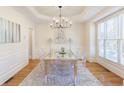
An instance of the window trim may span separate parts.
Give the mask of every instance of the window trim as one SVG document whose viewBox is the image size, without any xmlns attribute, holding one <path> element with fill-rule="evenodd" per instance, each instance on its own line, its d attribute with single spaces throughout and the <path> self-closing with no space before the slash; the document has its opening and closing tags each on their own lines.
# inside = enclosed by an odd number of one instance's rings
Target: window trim
<svg viewBox="0 0 124 93">
<path fill-rule="evenodd" d="M 121 64 L 121 40 L 123 40 L 122 35 L 121 37 L 122 31 L 124 29 L 122 29 L 123 22 L 121 21 L 122 24 L 119 24 L 118 25 L 118 32 L 117 32 L 119 35 L 119 39 L 111 39 L 113 40 L 117 40 L 117 62 L 109 59 L 107 57 L 106 59 L 105 53 L 106 55 L 105 41 L 104 42 L 104 54 L 103 55 L 105 56 L 100 56 L 99 53 L 100 52 L 99 49 L 100 51 L 99 46 L 99 40 L 101 39 L 98 39 L 99 35 L 97 34 L 99 34 L 98 29 L 99 31 L 98 26 L 98 24 L 103 23 L 108 20 L 117 16 L 121 15 L 123 13 L 119 14 L 121 13 L 117 13 L 115 16 L 115 13 L 113 17 L 113 15 L 108 17 L 109 18 L 105 18 L 102 22 L 101 19 L 98 23 L 97 21 L 95 28 L 96 27 L 97 32 L 96 35 L 97 33 L 96 38 L 96 40 L 97 44 L 96 42 L 97 46 L 97 56 L 106 60 L 111 61 L 115 63 Z M 105 26 L 105 32 L 106 32 L 107 31 L 107 27 Z M 120 23 L 119 18 L 118 16 L 118 22 Z M 122 18 L 120 19 L 121 20 L 122 20 Z M 106 25 L 106 23 L 104 24 Z M 106 37 L 106 33 L 105 34 Z M 110 40 L 109 38 L 108 40 Z M 123 11 L 124 13 L 124 10 Z M 121 12 L 122 12 L 122 11 L 121 10 Z M 104 40 L 105 40 L 105 39 L 104 38 Z"/>
</svg>

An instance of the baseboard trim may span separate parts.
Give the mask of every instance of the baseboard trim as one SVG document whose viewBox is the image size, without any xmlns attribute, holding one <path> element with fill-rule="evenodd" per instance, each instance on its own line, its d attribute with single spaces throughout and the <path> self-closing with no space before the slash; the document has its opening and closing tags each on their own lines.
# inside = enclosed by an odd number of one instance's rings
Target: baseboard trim
<svg viewBox="0 0 124 93">
<path fill-rule="evenodd" d="M 35 61 L 33 62 L 38 61 L 41 59 L 29 59 L 29 61 Z"/>
<path fill-rule="evenodd" d="M 124 72 L 124 65 L 123 67 L 120 65 L 112 62 L 106 61 L 108 60 L 98 59 L 99 60 L 95 63 L 97 63 L 104 67 L 115 74 L 124 79 L 124 75 L 123 70 Z"/>
</svg>

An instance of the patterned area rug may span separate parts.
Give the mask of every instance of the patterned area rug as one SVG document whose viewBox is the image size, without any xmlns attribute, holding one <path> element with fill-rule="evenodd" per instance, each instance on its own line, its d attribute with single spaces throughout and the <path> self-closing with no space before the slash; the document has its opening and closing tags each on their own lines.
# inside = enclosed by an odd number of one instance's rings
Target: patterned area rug
<svg viewBox="0 0 124 93">
<path fill-rule="evenodd" d="M 21 86 L 73 86 L 75 85 L 74 80 L 74 72 L 71 68 L 73 67 L 69 66 L 64 70 L 62 70 L 60 65 L 56 65 L 50 66 L 48 77 L 48 80 L 46 85 L 45 82 L 45 78 L 43 68 L 44 67 L 39 64 L 28 76 L 24 79 L 20 85 Z M 98 81 L 88 69 L 82 66 L 82 64 L 78 64 L 78 75 L 76 81 L 76 86 L 100 86 L 103 85 L 99 82 L 101 81 Z"/>
</svg>

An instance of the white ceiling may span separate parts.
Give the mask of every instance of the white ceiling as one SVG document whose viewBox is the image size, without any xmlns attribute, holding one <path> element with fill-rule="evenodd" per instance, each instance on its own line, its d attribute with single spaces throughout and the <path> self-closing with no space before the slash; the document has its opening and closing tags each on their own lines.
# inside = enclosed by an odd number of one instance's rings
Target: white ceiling
<svg viewBox="0 0 124 93">
<path fill-rule="evenodd" d="M 15 7 L 17 10 L 24 14 L 29 18 L 36 22 L 40 23 L 49 22 L 53 19 L 52 18 L 59 15 L 59 8 L 56 6 L 29 6 L 31 7 L 27 6 L 29 7 L 23 6 L 19 6 L 21 7 Z M 62 15 L 65 16 L 69 17 L 72 21 L 73 22 L 84 22 L 92 18 L 99 13 L 103 11 L 103 10 L 107 8 L 108 7 L 102 6 L 63 6 L 62 9 Z"/>
<path fill-rule="evenodd" d="M 59 10 L 58 6 L 37 6 L 33 8 L 37 9 L 35 10 L 42 14 L 47 15 L 45 16 L 50 16 L 55 17 L 53 16 L 58 16 L 60 11 Z M 71 7 L 66 6 L 62 6 L 62 15 L 65 16 L 73 16 L 78 15 L 83 12 L 83 11 L 85 7 L 81 6 L 75 6 L 77 7 L 69 6 Z"/>
</svg>

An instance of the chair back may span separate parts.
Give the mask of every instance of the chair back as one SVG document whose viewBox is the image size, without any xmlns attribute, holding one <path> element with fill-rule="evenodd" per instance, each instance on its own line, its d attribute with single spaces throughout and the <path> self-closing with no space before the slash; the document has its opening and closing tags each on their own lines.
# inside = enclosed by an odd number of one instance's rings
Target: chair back
<svg viewBox="0 0 124 93">
<path fill-rule="evenodd" d="M 42 62 L 44 60 L 45 56 L 45 51 L 42 49 L 41 49 L 39 54 L 40 62 Z"/>
<path fill-rule="evenodd" d="M 82 60 L 83 66 L 86 66 L 86 56 L 84 52 L 83 52 L 82 56 Z"/>
</svg>

